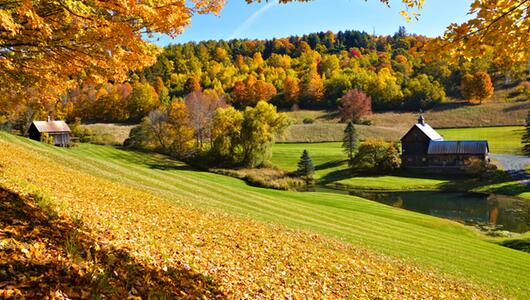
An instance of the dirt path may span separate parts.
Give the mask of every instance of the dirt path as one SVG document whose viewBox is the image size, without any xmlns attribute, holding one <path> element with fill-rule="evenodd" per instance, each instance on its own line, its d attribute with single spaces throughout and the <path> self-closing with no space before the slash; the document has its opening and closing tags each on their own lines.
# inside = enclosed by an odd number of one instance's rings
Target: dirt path
<svg viewBox="0 0 530 300">
<path fill-rule="evenodd" d="M 499 162 L 504 170 L 508 173 L 515 179 L 519 180 L 523 183 L 530 185 L 530 175 L 525 171 L 528 166 L 530 166 L 530 157 L 525 156 L 521 155 L 501 154 L 492 154 L 491 158 Z"/>
</svg>

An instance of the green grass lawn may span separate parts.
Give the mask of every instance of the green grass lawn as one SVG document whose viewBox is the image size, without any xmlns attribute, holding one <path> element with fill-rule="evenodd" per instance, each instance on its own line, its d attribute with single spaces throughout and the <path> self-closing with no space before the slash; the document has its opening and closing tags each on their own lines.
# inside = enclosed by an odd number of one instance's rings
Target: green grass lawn
<svg viewBox="0 0 530 300">
<path fill-rule="evenodd" d="M 377 190 L 436 190 L 448 187 L 469 190 L 485 192 L 493 192 L 530 198 L 530 189 L 515 182 L 506 182 L 487 185 L 475 184 L 471 186 L 457 179 L 449 178 L 422 178 L 403 176 L 381 176 L 371 177 L 351 175 L 347 170 L 346 155 L 342 151 L 340 142 L 329 142 L 325 143 L 279 143 L 274 145 L 271 163 L 290 172 L 296 170 L 298 160 L 303 150 L 307 148 L 315 166 L 315 178 L 325 184 L 337 184 L 356 189 Z M 484 139 L 488 140 L 492 153 L 520 154 L 522 145 L 521 138 L 525 127 L 519 126 L 512 126 L 508 127 L 469 128 L 449 129 L 442 129 L 438 131 L 448 140 L 463 139 L 479 140 Z"/>
<path fill-rule="evenodd" d="M 523 126 L 508 126 L 506 127 L 494 127 L 472 128 L 441 129 L 437 131 L 447 140 L 488 140 L 491 153 L 514 154 L 522 154 L 522 144 L 521 140 L 525 130 Z"/>
<path fill-rule="evenodd" d="M 345 185 L 350 188 L 364 190 L 390 190 L 395 191 L 418 190 L 437 190 L 442 188 L 444 184 L 450 183 L 452 181 L 445 179 L 419 178 L 414 177 L 394 176 L 376 176 L 372 177 L 360 177 L 348 178 L 337 181 L 334 183 Z"/>
<path fill-rule="evenodd" d="M 193 170 L 182 164 L 155 155 L 121 150 L 107 146 L 85 145 L 69 149 L 60 149 L 0 132 L 0 142 L 6 142 L 25 147 L 37 155 L 56 161 L 64 166 L 123 183 L 160 196 L 178 205 L 195 206 L 229 212 L 269 222 L 277 223 L 342 239 L 347 242 L 362 246 L 386 255 L 397 256 L 442 271 L 449 275 L 467 279 L 486 286 L 500 289 L 509 296 L 520 298 L 530 298 L 530 254 L 506 248 L 484 240 L 471 230 L 461 225 L 445 220 L 383 205 L 356 197 L 327 193 L 309 193 L 289 192 L 250 187 L 242 181 L 229 177 Z M 330 160 L 324 158 L 329 155 L 332 159 L 341 159 L 340 148 L 336 146 L 332 152 L 324 145 L 313 145 L 314 157 L 317 165 Z M 284 146 L 286 153 L 302 153 L 288 147 Z M 290 163 L 284 158 L 283 162 L 287 167 Z"/>
</svg>

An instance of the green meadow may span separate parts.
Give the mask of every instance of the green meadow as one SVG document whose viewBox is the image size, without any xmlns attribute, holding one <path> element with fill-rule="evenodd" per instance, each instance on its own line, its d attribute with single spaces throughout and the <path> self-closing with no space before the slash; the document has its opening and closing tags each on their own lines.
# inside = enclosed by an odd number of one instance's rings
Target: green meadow
<svg viewBox="0 0 530 300">
<path fill-rule="evenodd" d="M 174 204 L 216 210 L 267 222 L 285 225 L 289 227 L 318 233 L 370 249 L 374 252 L 397 257 L 440 271 L 450 276 L 466 279 L 489 288 L 493 288 L 510 297 L 525 298 L 530 296 L 530 278 L 528 274 L 530 267 L 530 254 L 503 247 L 485 240 L 473 230 L 454 222 L 383 205 L 357 197 L 328 193 L 316 192 L 306 193 L 281 191 L 252 187 L 237 179 L 192 169 L 185 165 L 161 156 L 122 150 L 113 147 L 84 144 L 70 149 L 61 149 L 0 132 L 0 142 L 22 147 L 35 155 L 73 169 L 121 183 L 154 194 Z M 330 152 L 326 146 L 313 145 L 312 151 L 317 165 L 332 160 L 340 160 L 342 154 L 337 144 Z M 295 153 L 294 145 L 278 145 L 275 150 L 279 147 Z M 288 159 L 282 158 L 284 165 L 289 166 Z"/>
<path fill-rule="evenodd" d="M 289 171 L 296 170 L 298 160 L 303 150 L 307 148 L 315 166 L 315 178 L 322 184 L 331 184 L 353 189 L 372 190 L 441 190 L 445 189 L 470 191 L 491 192 L 530 198 L 530 189 L 516 182 L 510 181 L 504 181 L 491 183 L 471 182 L 449 177 L 445 178 L 437 176 L 430 178 L 411 176 L 407 174 L 397 174 L 393 176 L 354 176 L 347 169 L 347 156 L 343 153 L 340 142 L 328 142 L 326 143 L 278 143 L 273 146 L 272 164 Z M 437 131 L 448 140 L 458 140 L 462 139 L 477 140 L 489 140 L 491 153 L 520 154 L 522 150 L 521 138 L 525 128 L 521 126 L 507 126 L 505 127 L 487 127 L 475 128 L 441 129 Z"/>
</svg>

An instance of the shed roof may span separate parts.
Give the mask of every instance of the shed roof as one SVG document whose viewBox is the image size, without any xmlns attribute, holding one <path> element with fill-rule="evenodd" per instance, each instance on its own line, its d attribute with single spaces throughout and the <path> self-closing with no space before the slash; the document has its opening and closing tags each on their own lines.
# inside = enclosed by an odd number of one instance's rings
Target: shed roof
<svg viewBox="0 0 530 300">
<path fill-rule="evenodd" d="M 52 133 L 69 132 L 71 131 L 68 125 L 63 121 L 33 121 L 33 124 L 39 132 L 44 133 Z"/>
<path fill-rule="evenodd" d="M 479 141 L 432 141 L 429 143 L 428 154 L 472 154 L 481 155 L 489 152 L 489 146 L 487 141 L 481 140 Z"/>
</svg>

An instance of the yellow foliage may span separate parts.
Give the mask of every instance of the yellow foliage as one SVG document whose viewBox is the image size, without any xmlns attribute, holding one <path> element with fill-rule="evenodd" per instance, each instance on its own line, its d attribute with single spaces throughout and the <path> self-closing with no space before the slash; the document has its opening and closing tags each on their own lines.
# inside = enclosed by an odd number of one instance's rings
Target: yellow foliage
<svg viewBox="0 0 530 300">
<path fill-rule="evenodd" d="M 103 263 L 117 266 L 116 273 L 95 291 L 110 298 L 148 297 L 155 287 L 162 287 L 158 297 L 188 299 L 224 297 L 234 299 L 278 299 L 282 298 L 331 299 L 352 298 L 405 299 L 447 298 L 452 299 L 484 299 L 494 297 L 484 290 L 394 258 L 386 257 L 352 245 L 306 232 L 293 230 L 215 211 L 207 210 L 188 205 L 197 196 L 192 193 L 183 193 L 181 197 L 168 201 L 120 182 L 120 177 L 115 181 L 93 176 L 78 170 L 63 161 L 57 163 L 44 152 L 36 151 L 0 139 L 0 154 L 9 153 L 14 155 L 0 155 L 0 185 L 23 196 L 29 193 L 38 194 L 51 203 L 51 208 L 61 216 L 75 219 L 84 238 L 94 241 L 91 248 L 86 248 L 86 243 L 79 244 L 82 254 L 82 271 L 90 272 Z M 37 250 L 49 256 L 55 254 L 44 243 L 26 249 L 32 254 L 27 259 L 39 261 Z M 92 253 L 99 258 L 99 251 L 107 253 L 123 253 L 133 265 L 123 264 L 122 256 L 104 255 L 112 261 L 97 261 L 95 265 Z M 0 245 L 13 242 L 8 238 L 10 227 L 0 226 Z M 31 287 L 20 285 L 16 281 L 9 293 L 26 293 Z M 70 253 L 76 253 L 76 239 L 69 239 Z M 74 286 L 58 291 L 68 297 L 77 297 L 70 293 Z M 132 275 L 126 266 L 143 266 Z M 41 281 L 44 289 L 54 289 L 47 281 Z M 0 252 L 0 264 L 9 259 Z M 77 291 L 79 295 L 90 296 L 90 291 Z M 16 251 L 22 255 L 26 250 L 16 245 Z M 75 268 L 79 264 L 67 263 Z"/>
</svg>

